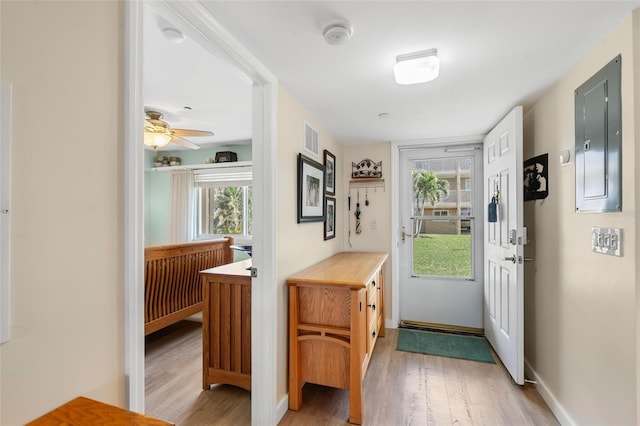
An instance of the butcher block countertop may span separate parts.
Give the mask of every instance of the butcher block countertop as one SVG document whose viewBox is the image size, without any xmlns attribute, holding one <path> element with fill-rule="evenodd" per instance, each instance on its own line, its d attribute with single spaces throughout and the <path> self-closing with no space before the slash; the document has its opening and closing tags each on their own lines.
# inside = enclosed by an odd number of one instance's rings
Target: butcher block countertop
<svg viewBox="0 0 640 426">
<path fill-rule="evenodd" d="M 290 285 L 304 286 L 322 283 L 326 285 L 329 284 L 333 286 L 354 288 L 365 287 L 368 281 L 371 279 L 373 271 L 379 269 L 388 257 L 388 253 L 370 252 L 341 252 L 288 277 L 287 282 Z"/>
</svg>

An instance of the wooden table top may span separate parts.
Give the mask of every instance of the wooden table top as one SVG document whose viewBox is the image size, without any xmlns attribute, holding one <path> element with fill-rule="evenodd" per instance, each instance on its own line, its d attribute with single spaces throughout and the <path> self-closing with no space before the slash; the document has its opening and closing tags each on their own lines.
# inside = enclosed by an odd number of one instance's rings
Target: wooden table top
<svg viewBox="0 0 640 426">
<path fill-rule="evenodd" d="M 105 425 L 116 426 L 173 426 L 173 424 L 165 421 L 130 411 L 100 402 L 83 397 L 79 397 L 61 406 L 28 424 L 27 426 L 97 426 Z"/>
<path fill-rule="evenodd" d="M 250 268 L 253 260 L 249 259 L 244 260 L 219 266 L 201 271 L 199 272 L 202 274 L 210 274 L 230 276 L 250 276 L 251 274 Z"/>
<path fill-rule="evenodd" d="M 316 284 L 331 285 L 349 287 L 364 287 L 370 280 L 377 269 L 382 266 L 388 257 L 388 253 L 376 252 L 342 252 L 334 255 L 303 270 L 288 277 L 287 280 L 288 285 L 312 285 Z"/>
</svg>

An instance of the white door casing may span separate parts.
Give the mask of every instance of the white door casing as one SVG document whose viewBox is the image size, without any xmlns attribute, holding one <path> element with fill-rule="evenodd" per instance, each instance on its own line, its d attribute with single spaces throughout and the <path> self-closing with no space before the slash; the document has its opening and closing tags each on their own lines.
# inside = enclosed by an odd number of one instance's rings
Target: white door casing
<svg viewBox="0 0 640 426">
<path fill-rule="evenodd" d="M 251 401 L 252 425 L 275 425 L 286 411 L 287 403 L 286 398 L 277 402 L 277 360 L 273 346 L 277 333 L 277 286 L 269 284 L 276 282 L 275 260 L 277 255 L 275 245 L 275 205 L 276 201 L 275 168 L 264 166 L 276 164 L 276 131 L 277 79 L 250 53 L 217 22 L 200 3 L 164 0 L 147 3 L 173 21 L 180 29 L 199 42 L 209 51 L 227 58 L 232 66 L 253 85 L 253 132 L 252 155 L 254 162 L 254 208 L 262 213 L 254 216 L 253 241 L 253 265 L 258 271 L 258 277 L 252 280 L 252 330 L 261 329 L 261 333 L 252 333 L 252 396 Z M 124 271 L 125 311 L 125 366 L 128 406 L 133 411 L 144 412 L 144 353 L 143 218 L 143 194 L 144 186 L 142 130 L 143 121 L 142 88 L 142 24 L 143 2 L 128 1 L 125 8 L 126 58 L 125 111 L 125 177 L 124 181 L 125 251 Z"/>
<path fill-rule="evenodd" d="M 413 161 L 446 160 L 471 160 L 473 174 L 472 178 L 473 186 L 471 193 L 482 200 L 482 156 L 478 144 L 453 147 L 442 146 L 401 149 L 399 155 L 399 176 L 400 226 L 406 230 L 406 236 L 399 241 L 400 265 L 400 287 L 399 296 L 400 320 L 405 321 L 478 329 L 483 329 L 482 301 L 483 297 L 482 286 L 482 246 L 483 242 L 481 229 L 475 229 L 483 224 L 481 202 L 473 202 L 473 213 L 470 218 L 472 225 L 471 241 L 473 248 L 473 278 L 416 276 L 413 272 L 414 248 L 413 233 L 413 206 L 412 167 Z"/>
<path fill-rule="evenodd" d="M 523 225 L 523 211 L 522 106 L 517 106 L 484 138 L 484 198 L 486 207 L 494 195 L 498 194 L 497 222 L 491 223 L 486 220 L 484 251 L 485 260 L 484 269 L 484 319 L 485 335 L 517 384 L 524 384 L 524 319 L 523 246 L 526 242 L 526 232 Z"/>
</svg>

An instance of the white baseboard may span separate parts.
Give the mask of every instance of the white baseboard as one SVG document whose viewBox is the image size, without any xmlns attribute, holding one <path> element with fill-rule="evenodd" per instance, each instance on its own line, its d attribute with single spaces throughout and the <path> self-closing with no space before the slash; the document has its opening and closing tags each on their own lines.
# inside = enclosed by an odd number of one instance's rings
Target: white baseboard
<svg viewBox="0 0 640 426">
<path fill-rule="evenodd" d="M 395 329 L 398 328 L 398 324 L 396 323 L 391 319 L 385 319 L 385 328 Z"/>
<path fill-rule="evenodd" d="M 535 385 L 536 389 L 544 401 L 545 401 L 556 418 L 562 426 L 573 426 L 576 424 L 559 402 L 554 395 L 525 358 L 525 375 L 537 383 Z"/>
<path fill-rule="evenodd" d="M 288 399 L 289 397 L 287 393 L 278 403 L 276 409 L 276 424 L 278 424 L 282 419 L 288 410 Z"/>
</svg>

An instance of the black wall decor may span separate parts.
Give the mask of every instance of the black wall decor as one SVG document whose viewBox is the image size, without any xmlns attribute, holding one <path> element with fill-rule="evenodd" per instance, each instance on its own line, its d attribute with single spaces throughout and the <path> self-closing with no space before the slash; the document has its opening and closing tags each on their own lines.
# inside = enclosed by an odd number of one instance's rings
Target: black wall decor
<svg viewBox="0 0 640 426">
<path fill-rule="evenodd" d="M 546 153 L 525 161 L 523 166 L 524 200 L 525 201 L 547 198 L 548 194 L 548 153 Z"/>
<path fill-rule="evenodd" d="M 382 161 L 376 162 L 370 159 L 365 159 L 357 163 L 352 162 L 352 178 L 356 179 L 359 178 L 382 178 Z"/>
</svg>

